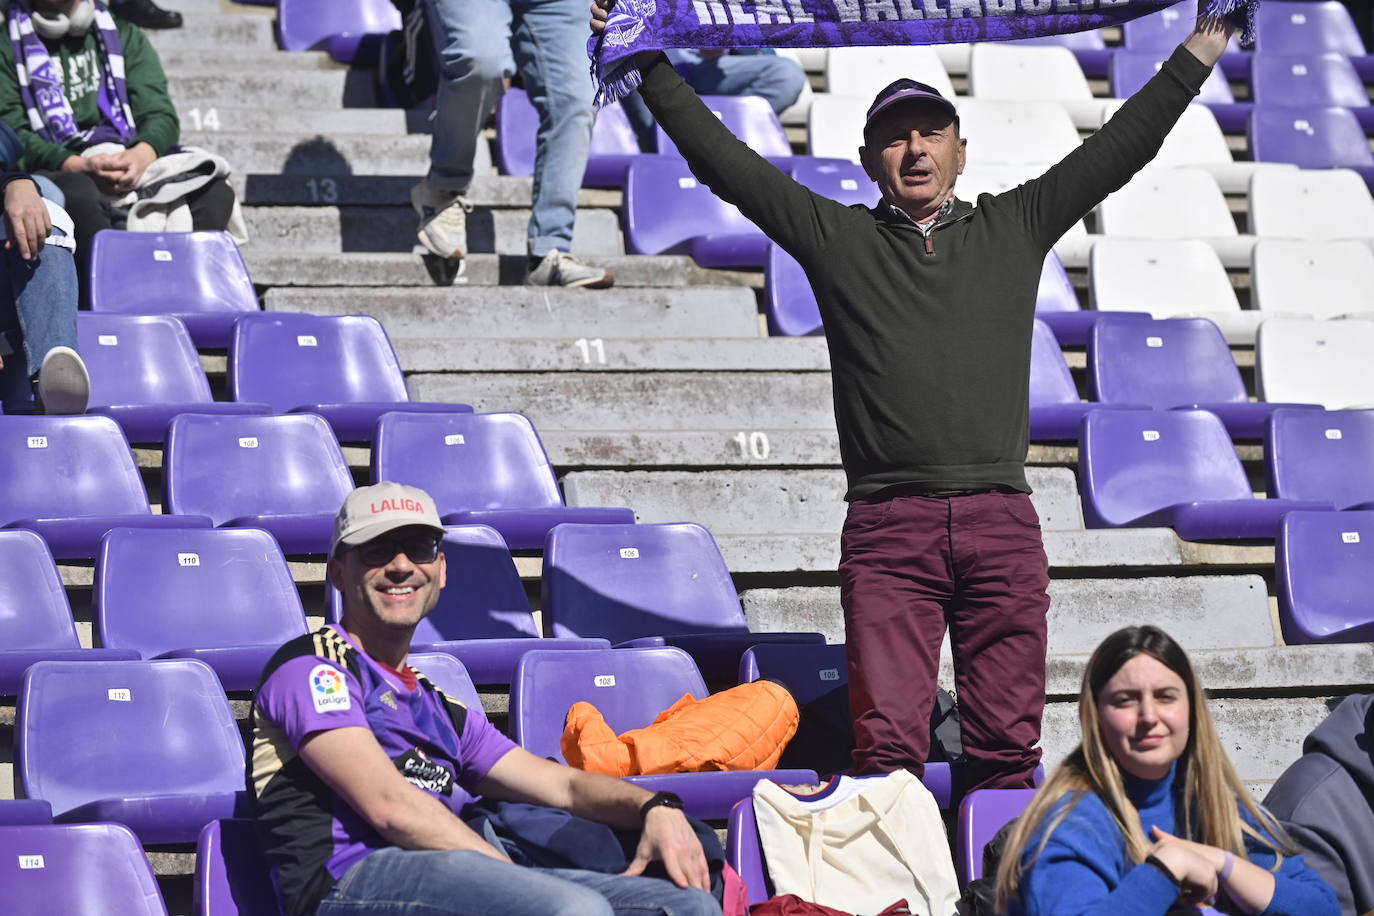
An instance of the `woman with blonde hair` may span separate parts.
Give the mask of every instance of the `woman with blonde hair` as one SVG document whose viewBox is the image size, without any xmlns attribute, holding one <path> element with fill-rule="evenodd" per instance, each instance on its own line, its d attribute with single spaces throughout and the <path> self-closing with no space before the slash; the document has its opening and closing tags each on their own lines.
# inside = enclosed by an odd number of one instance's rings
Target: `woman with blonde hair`
<svg viewBox="0 0 1374 916">
<path fill-rule="evenodd" d="M 1252 800 L 1222 749 L 1201 687 L 1182 648 L 1164 632 L 1150 625 L 1122 629 L 1106 638 L 1089 659 L 1078 702 L 1082 741 L 1041 788 L 1015 828 L 998 872 L 998 911 L 1014 916 L 1078 916 L 1082 914 L 1157 916 L 1210 901 L 1228 913 L 1340 916 L 1336 895 L 1303 861 L 1276 820 Z"/>
</svg>

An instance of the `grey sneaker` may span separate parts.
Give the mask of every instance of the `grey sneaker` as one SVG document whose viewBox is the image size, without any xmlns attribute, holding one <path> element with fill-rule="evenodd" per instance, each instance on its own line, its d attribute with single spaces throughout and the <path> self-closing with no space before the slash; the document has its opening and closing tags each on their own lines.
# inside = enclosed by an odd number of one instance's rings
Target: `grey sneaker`
<svg viewBox="0 0 1374 916">
<path fill-rule="evenodd" d="M 440 258 L 460 260 L 464 257 L 467 242 L 466 231 L 466 214 L 474 208 L 466 199 L 455 193 L 431 187 L 426 178 L 411 189 L 412 205 L 420 219 L 417 235 L 417 240 L 424 249 Z"/>
<path fill-rule="evenodd" d="M 567 253 L 554 249 L 542 258 L 526 279 L 526 285 L 572 288 L 604 289 L 613 286 L 615 279 L 614 274 L 610 269 L 594 267 Z"/>
<path fill-rule="evenodd" d="M 90 392 L 90 378 L 84 362 L 76 351 L 69 347 L 61 346 L 52 349 L 44 357 L 37 379 L 36 395 L 44 413 L 51 415 L 68 415 L 83 414 L 87 408 Z"/>
</svg>

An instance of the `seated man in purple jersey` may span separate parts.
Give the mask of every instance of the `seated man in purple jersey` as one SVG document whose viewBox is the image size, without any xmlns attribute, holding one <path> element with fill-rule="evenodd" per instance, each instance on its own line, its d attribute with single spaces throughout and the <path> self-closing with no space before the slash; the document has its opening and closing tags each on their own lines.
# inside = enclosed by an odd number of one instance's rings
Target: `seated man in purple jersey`
<svg viewBox="0 0 1374 916">
<path fill-rule="evenodd" d="M 288 914 L 395 913 L 411 905 L 425 913 L 528 916 L 555 914 L 719 916 L 701 843 L 675 795 L 649 793 L 631 783 L 562 766 L 521 749 L 483 718 L 444 696 L 405 662 L 416 625 L 434 608 L 445 581 L 444 532 L 432 498 L 417 488 L 383 482 L 351 492 L 336 518 L 327 576 L 343 598 L 343 621 L 285 644 L 266 666 L 252 710 L 253 743 L 247 778 L 259 837 Z M 638 845 L 624 873 L 516 865 L 505 849 L 469 827 L 458 815 L 476 797 L 548 806 L 625 831 L 641 831 Z M 659 861 L 670 880 L 644 876 L 646 865 Z M 577 829 L 572 819 L 559 830 Z"/>
</svg>

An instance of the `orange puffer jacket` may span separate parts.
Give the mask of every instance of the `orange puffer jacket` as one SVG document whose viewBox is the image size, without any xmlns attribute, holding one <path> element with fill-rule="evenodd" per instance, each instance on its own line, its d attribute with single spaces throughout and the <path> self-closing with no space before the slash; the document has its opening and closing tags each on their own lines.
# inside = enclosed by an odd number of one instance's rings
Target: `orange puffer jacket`
<svg viewBox="0 0 1374 916">
<path fill-rule="evenodd" d="M 772 769 L 798 727 L 799 710 L 791 694 L 778 683 L 763 680 L 737 686 L 699 701 L 686 694 L 649 725 L 617 736 L 593 704 L 578 701 L 570 710 L 560 745 L 565 759 L 572 767 L 619 777 L 679 772 Z"/>
</svg>

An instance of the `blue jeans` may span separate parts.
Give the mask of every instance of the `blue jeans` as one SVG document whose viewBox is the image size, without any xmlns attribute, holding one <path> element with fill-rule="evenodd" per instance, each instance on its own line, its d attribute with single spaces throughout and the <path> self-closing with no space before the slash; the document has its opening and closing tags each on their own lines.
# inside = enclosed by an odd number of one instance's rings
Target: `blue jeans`
<svg viewBox="0 0 1374 916">
<path fill-rule="evenodd" d="M 376 851 L 349 869 L 316 909 L 317 916 L 360 916 L 366 914 L 433 916 L 671 916 L 720 916 L 722 910 L 711 895 L 696 889 L 682 890 L 664 879 L 611 875 L 572 869 L 537 869 L 499 862 L 474 851 L 410 851 L 392 847 Z"/>
<path fill-rule="evenodd" d="M 556 248 L 567 252 L 571 247 L 578 191 L 585 168 L 592 127 L 592 87 L 586 48 L 588 12 L 586 0 L 424 0 L 440 61 L 440 81 L 431 150 L 429 180 L 433 187 L 465 194 L 471 184 L 476 146 L 486 117 L 504 91 L 503 80 L 518 71 L 540 119 L 533 179 L 533 210 L 528 231 L 528 253 L 541 257 Z"/>
<path fill-rule="evenodd" d="M 77 349 L 76 317 L 78 288 L 74 257 L 68 250 L 49 244 L 32 261 L 23 261 L 16 247 L 0 252 L 0 268 L 6 277 L 0 284 L 0 332 L 6 332 L 10 341 L 22 340 L 22 356 L 17 352 L 4 357 L 4 367 L 0 371 L 0 398 L 6 409 L 22 410 L 32 408 L 32 383 L 48 351 L 61 345 Z M 40 188 L 50 200 L 53 196 L 40 180 Z M 62 231 L 54 227 L 55 234 Z"/>
</svg>

